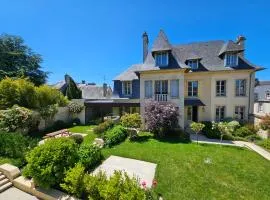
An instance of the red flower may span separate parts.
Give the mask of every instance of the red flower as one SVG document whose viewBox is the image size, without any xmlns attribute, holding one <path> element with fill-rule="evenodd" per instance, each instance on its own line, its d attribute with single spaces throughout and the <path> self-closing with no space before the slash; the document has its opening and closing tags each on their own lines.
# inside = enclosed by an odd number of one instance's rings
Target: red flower
<svg viewBox="0 0 270 200">
<path fill-rule="evenodd" d="M 155 180 L 153 180 L 152 185 L 152 187 L 156 187 L 157 185 L 157 181 Z"/>
</svg>

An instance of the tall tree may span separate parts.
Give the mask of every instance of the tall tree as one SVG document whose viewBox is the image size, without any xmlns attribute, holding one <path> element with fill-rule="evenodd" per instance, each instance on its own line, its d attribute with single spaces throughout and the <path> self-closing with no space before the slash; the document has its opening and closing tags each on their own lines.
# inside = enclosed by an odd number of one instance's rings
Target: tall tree
<svg viewBox="0 0 270 200">
<path fill-rule="evenodd" d="M 36 85 L 40 85 L 45 83 L 48 75 L 48 72 L 41 71 L 41 65 L 42 59 L 41 55 L 33 52 L 31 48 L 26 45 L 21 37 L 4 34 L 0 35 L 0 80 L 6 77 L 16 78 L 20 78 L 27 77 Z"/>
<path fill-rule="evenodd" d="M 64 93 L 66 97 L 67 96 L 68 99 L 81 99 L 82 97 L 82 92 L 77 86 L 75 82 L 70 76 L 66 74 L 65 76 L 66 88 Z"/>
</svg>

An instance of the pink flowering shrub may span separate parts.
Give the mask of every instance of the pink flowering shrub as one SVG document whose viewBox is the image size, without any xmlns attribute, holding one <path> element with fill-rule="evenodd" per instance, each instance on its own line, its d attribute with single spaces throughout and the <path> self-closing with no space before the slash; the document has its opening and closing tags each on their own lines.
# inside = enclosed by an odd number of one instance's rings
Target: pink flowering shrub
<svg viewBox="0 0 270 200">
<path fill-rule="evenodd" d="M 155 135 L 160 136 L 160 137 L 165 135 L 167 131 L 177 127 L 178 125 L 178 118 L 179 114 L 178 110 L 173 104 L 169 103 L 163 103 L 155 101 L 150 101 L 146 103 L 144 118 L 145 116 L 145 121 L 146 127 L 149 131 L 153 132 Z"/>
</svg>

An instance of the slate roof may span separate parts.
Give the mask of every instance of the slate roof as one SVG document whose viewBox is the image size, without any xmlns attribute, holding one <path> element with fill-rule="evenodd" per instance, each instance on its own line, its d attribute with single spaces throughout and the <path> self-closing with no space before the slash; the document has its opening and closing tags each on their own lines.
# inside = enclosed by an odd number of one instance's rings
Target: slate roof
<svg viewBox="0 0 270 200">
<path fill-rule="evenodd" d="M 107 86 L 107 88 L 105 91 L 106 95 L 104 97 L 104 93 L 103 86 L 99 86 L 91 84 L 92 85 L 87 84 L 83 84 L 77 83 L 77 87 L 82 91 L 82 98 L 85 99 L 108 99 L 112 97 L 112 90 L 110 86 Z M 65 87 L 66 87 L 66 82 L 63 80 L 53 85 L 52 86 L 61 91 L 62 92 L 63 92 Z"/>
<path fill-rule="evenodd" d="M 239 52 L 244 50 L 242 44 L 241 46 L 231 41 L 216 40 L 203 42 L 197 42 L 185 44 L 177 45 L 171 45 L 168 40 L 163 30 L 161 30 L 157 38 L 154 42 L 153 46 L 152 51 L 148 52 L 147 58 L 144 63 L 132 65 L 125 71 L 113 79 L 122 81 L 139 79 L 135 72 L 139 72 L 149 70 L 177 69 L 191 69 L 187 64 L 187 60 L 198 59 L 200 60 L 198 69 L 192 71 L 221 71 L 228 70 L 251 69 L 263 69 L 251 63 L 245 58 L 239 54 L 238 67 L 225 67 L 222 52 L 233 51 Z M 155 66 L 155 61 L 153 57 L 153 51 L 161 51 L 163 50 L 168 50 L 169 54 L 169 66 L 163 67 Z"/>
<path fill-rule="evenodd" d="M 152 51 L 152 52 L 157 51 L 171 50 L 171 46 L 167 37 L 163 30 L 160 30 L 160 31 L 158 35 L 153 44 Z"/>
<path fill-rule="evenodd" d="M 221 55 L 226 52 L 239 52 L 244 51 L 244 49 L 242 45 L 237 44 L 231 40 L 230 40 L 224 44 L 221 49 L 219 53 L 219 55 Z"/>
</svg>

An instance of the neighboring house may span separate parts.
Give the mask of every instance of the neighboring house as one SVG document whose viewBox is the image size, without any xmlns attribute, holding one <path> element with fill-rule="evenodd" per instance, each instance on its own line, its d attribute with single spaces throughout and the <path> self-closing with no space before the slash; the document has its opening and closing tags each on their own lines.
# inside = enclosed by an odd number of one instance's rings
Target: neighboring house
<svg viewBox="0 0 270 200">
<path fill-rule="evenodd" d="M 245 37 L 239 36 L 236 41 L 225 41 L 219 40 L 176 45 L 171 44 L 163 31 L 161 29 L 149 52 L 148 45 L 148 36 L 145 32 L 143 35 L 143 63 L 133 65 L 114 79 L 114 96 L 126 103 L 126 106 L 121 108 L 129 111 L 134 112 L 140 108 L 140 113 L 144 116 L 145 104 L 148 100 L 154 100 L 162 102 L 171 102 L 178 108 L 180 116 L 179 119 L 179 125 L 183 128 L 188 125 L 191 121 L 221 121 L 228 117 L 238 118 L 240 120 L 250 120 L 249 115 L 253 113 L 254 97 L 253 93 L 255 80 L 255 72 L 264 69 L 250 63 L 244 56 L 245 48 Z M 121 113 L 120 106 L 112 105 L 114 114 Z"/>
<path fill-rule="evenodd" d="M 270 116 L 270 81 L 260 81 L 258 85 L 255 88 L 254 98 L 255 98 L 254 108 L 255 124 L 258 124 L 260 120 L 261 117 L 267 115 L 265 114 L 269 114 Z"/>
</svg>

